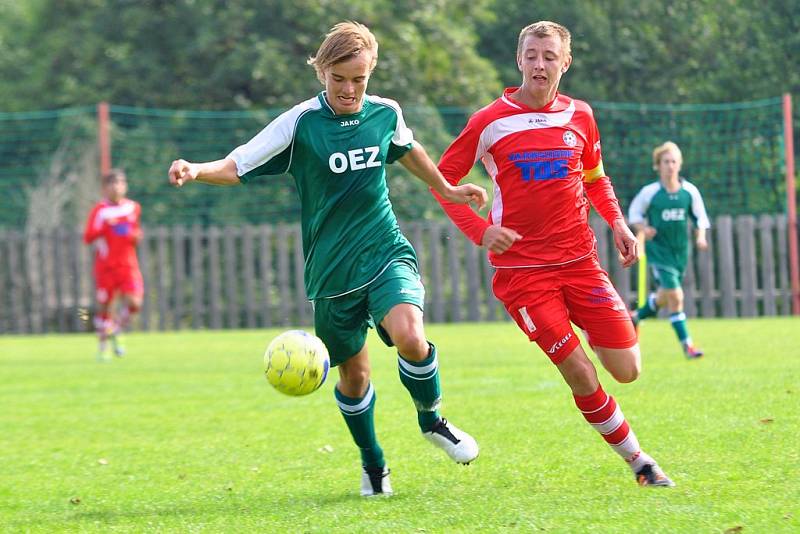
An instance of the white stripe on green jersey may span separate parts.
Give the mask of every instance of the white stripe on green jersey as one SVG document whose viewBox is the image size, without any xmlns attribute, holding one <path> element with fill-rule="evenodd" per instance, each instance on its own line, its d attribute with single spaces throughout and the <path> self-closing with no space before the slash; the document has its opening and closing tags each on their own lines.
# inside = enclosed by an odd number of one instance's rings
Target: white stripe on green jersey
<svg viewBox="0 0 800 534">
<path fill-rule="evenodd" d="M 648 263 L 665 267 L 672 267 L 682 272 L 687 262 L 689 242 L 688 237 L 688 222 L 691 217 L 697 228 L 706 229 L 710 227 L 710 222 L 706 212 L 702 197 L 696 186 L 681 178 L 681 188 L 674 193 L 667 192 L 659 181 L 644 186 L 634 198 L 629 209 L 629 224 L 642 224 L 646 219 L 648 224 L 657 230 L 654 239 L 646 241 L 646 251 Z"/>
<path fill-rule="evenodd" d="M 301 202 L 301 220 L 305 261 L 305 283 L 308 296 L 311 300 L 341 295 L 366 284 L 389 262 L 404 259 L 417 263 L 412 247 L 400 231 L 388 197 L 385 168 L 411 149 L 414 134 L 405 124 L 400 106 L 392 100 L 366 95 L 361 112 L 348 115 L 336 115 L 322 94 L 299 104 L 279 116 L 247 143 L 237 148 L 228 156 L 235 162 L 240 180 L 245 183 L 262 176 L 289 173 L 294 177 Z"/>
</svg>

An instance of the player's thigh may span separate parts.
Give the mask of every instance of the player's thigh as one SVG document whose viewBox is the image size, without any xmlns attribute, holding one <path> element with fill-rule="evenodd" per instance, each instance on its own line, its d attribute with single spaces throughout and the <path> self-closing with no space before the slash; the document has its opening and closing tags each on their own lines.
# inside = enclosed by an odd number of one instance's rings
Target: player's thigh
<svg viewBox="0 0 800 534">
<path fill-rule="evenodd" d="M 588 333 L 590 343 L 594 348 L 629 349 L 637 345 L 638 340 L 626 306 L 611 283 L 607 274 L 595 259 L 574 266 L 562 273 L 563 291 L 571 320 Z"/>
<path fill-rule="evenodd" d="M 354 293 L 331 299 L 319 299 L 314 302 L 314 311 L 315 333 L 327 347 L 331 360 L 331 367 L 337 366 L 360 352 L 364 347 L 369 324 L 366 296 L 362 290 Z"/>
<path fill-rule="evenodd" d="M 423 317 L 425 290 L 416 266 L 408 261 L 403 260 L 392 263 L 368 288 L 368 309 L 380 337 L 387 346 L 407 343 L 414 344 L 416 340 L 425 340 Z"/>
<path fill-rule="evenodd" d="M 656 264 L 651 266 L 651 273 L 659 288 L 665 290 L 681 288 L 684 271 L 682 268 L 674 266 Z"/>
<path fill-rule="evenodd" d="M 102 313 L 107 313 L 113 300 L 115 289 L 115 279 L 113 274 L 110 270 L 104 269 L 95 269 L 95 299 L 98 305 L 99 311 Z"/>
<path fill-rule="evenodd" d="M 568 311 L 561 290 L 550 272 L 529 270 L 521 271 L 509 269 L 498 269 L 493 282 L 494 293 L 503 303 L 507 311 L 530 341 L 536 342 L 554 364 L 559 365 L 571 354 L 580 343 L 570 323 Z"/>
<path fill-rule="evenodd" d="M 144 287 L 142 273 L 137 269 L 131 269 L 120 272 L 119 286 L 119 290 L 124 299 L 126 304 L 137 309 L 141 307 L 144 293 Z"/>
</svg>

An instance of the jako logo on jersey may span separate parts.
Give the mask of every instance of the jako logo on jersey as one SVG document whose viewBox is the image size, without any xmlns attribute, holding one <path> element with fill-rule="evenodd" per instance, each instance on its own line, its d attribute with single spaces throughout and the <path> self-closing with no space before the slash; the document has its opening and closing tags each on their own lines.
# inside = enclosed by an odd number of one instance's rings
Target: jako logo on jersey
<svg viewBox="0 0 800 534">
<path fill-rule="evenodd" d="M 329 166 L 332 172 L 339 174 L 346 172 L 348 170 L 362 170 L 366 168 L 381 167 L 382 162 L 377 159 L 380 151 L 380 146 L 369 147 L 350 150 L 346 153 L 333 153 L 329 158 Z"/>
<path fill-rule="evenodd" d="M 355 126 L 360 124 L 360 122 L 358 119 L 355 119 L 351 120 L 341 121 L 340 124 L 341 127 L 351 126 Z"/>
<path fill-rule="evenodd" d="M 662 210 L 662 220 L 667 221 L 681 221 L 685 220 L 685 208 L 671 208 L 669 209 Z"/>
<path fill-rule="evenodd" d="M 571 147 L 572 147 L 576 146 L 577 142 L 577 138 L 573 132 L 568 130 L 563 133 L 562 138 L 565 144 Z"/>
<path fill-rule="evenodd" d="M 548 348 L 548 354 L 555 354 L 555 352 L 563 347 L 566 343 L 568 341 L 572 338 L 572 333 L 570 332 L 559 341 L 553 344 L 549 350 Z"/>
</svg>

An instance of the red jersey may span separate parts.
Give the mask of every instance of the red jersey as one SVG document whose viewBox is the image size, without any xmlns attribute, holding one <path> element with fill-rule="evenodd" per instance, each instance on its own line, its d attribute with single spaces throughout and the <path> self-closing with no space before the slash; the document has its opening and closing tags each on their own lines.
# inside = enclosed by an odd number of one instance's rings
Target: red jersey
<svg viewBox="0 0 800 534">
<path fill-rule="evenodd" d="M 488 220 L 484 220 L 468 206 L 449 203 L 436 195 L 451 219 L 473 242 L 480 245 L 486 228 L 494 224 L 513 229 L 523 236 L 501 255 L 489 253 L 490 262 L 496 267 L 542 267 L 568 263 L 588 257 L 594 249 L 595 237 L 588 223 L 589 204 L 585 192 L 598 211 L 610 224 L 622 215 L 609 180 L 603 170 L 599 132 L 591 108 L 587 103 L 559 94 L 542 109 L 531 109 L 509 97 L 517 88 L 507 88 L 502 97 L 475 113 L 441 158 L 439 168 L 446 179 L 455 186 L 480 159 L 494 183 L 493 200 Z"/>
<path fill-rule="evenodd" d="M 140 217 L 141 207 L 137 202 L 127 199 L 123 199 L 117 205 L 105 199 L 97 203 L 89 214 L 84 234 L 84 240 L 87 244 L 95 242 L 95 270 L 110 268 L 128 268 L 138 270 L 138 262 L 135 249 L 140 233 Z"/>
</svg>

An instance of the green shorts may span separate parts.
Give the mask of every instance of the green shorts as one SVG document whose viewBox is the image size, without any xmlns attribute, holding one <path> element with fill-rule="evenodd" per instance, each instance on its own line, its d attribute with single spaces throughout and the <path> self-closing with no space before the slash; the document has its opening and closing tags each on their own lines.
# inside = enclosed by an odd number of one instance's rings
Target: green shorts
<svg viewBox="0 0 800 534">
<path fill-rule="evenodd" d="M 651 264 L 651 270 L 654 278 L 659 288 L 666 289 L 674 289 L 681 288 L 684 274 L 684 270 L 669 266 L 653 264 Z"/>
<path fill-rule="evenodd" d="M 316 334 L 325 344 L 329 351 L 332 367 L 339 365 L 359 352 L 364 345 L 368 328 L 376 328 L 380 337 L 387 346 L 393 346 L 393 342 L 380 324 L 391 308 L 402 303 L 410 303 L 424 310 L 425 291 L 416 265 L 404 260 L 397 260 L 388 264 L 378 276 L 365 286 L 341 296 L 330 298 L 324 298 L 313 301 L 315 329 Z"/>
</svg>

